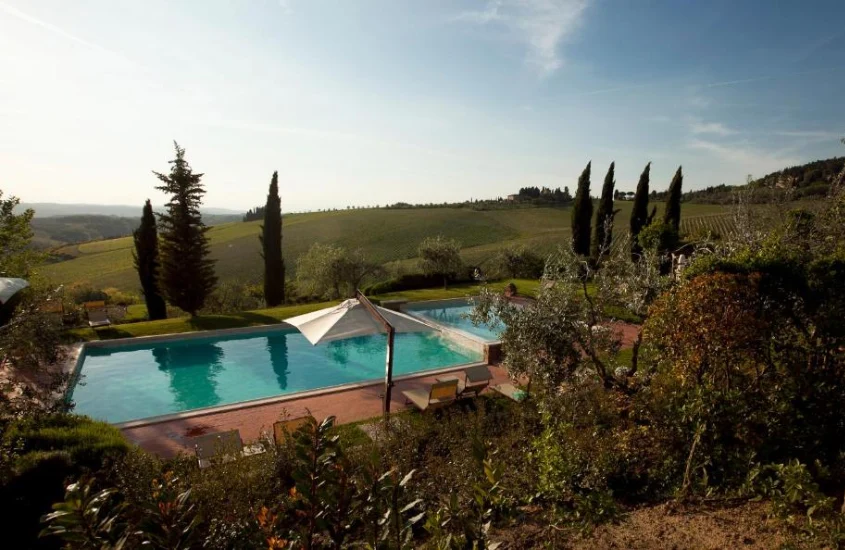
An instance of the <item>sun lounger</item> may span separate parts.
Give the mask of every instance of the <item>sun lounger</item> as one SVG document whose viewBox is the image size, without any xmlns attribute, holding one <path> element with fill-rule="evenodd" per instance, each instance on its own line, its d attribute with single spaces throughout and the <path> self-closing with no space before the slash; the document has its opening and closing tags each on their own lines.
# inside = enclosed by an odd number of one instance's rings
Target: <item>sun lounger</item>
<svg viewBox="0 0 845 550">
<path fill-rule="evenodd" d="M 523 401 L 528 396 L 527 392 L 518 388 L 509 382 L 497 385 L 491 386 L 491 389 L 517 402 Z"/>
<path fill-rule="evenodd" d="M 406 404 L 412 404 L 421 411 L 442 407 L 451 403 L 457 400 L 458 380 L 456 379 L 433 383 L 429 389 L 417 389 L 407 390 L 402 392 L 406 399 Z"/>
<path fill-rule="evenodd" d="M 244 446 L 238 429 L 224 432 L 207 434 L 193 438 L 199 468 L 206 468 L 216 463 L 230 462 L 239 458 L 264 453 L 264 448 L 261 444 L 257 444 Z"/>
<path fill-rule="evenodd" d="M 83 305 L 86 311 L 89 326 L 93 328 L 95 327 L 108 326 L 111 324 L 108 314 L 106 306 L 104 301 L 96 301 L 92 302 L 87 302 Z"/>
<path fill-rule="evenodd" d="M 276 445 L 282 445 L 302 426 L 309 422 L 313 418 L 309 415 L 301 417 L 293 418 L 281 421 L 278 421 L 273 424 L 274 438 Z"/>
<path fill-rule="evenodd" d="M 458 394 L 462 397 L 472 393 L 475 397 L 488 386 L 493 377 L 486 365 L 479 365 L 465 369 L 460 375 L 450 375 L 438 377 L 438 381 L 458 380 Z"/>
</svg>

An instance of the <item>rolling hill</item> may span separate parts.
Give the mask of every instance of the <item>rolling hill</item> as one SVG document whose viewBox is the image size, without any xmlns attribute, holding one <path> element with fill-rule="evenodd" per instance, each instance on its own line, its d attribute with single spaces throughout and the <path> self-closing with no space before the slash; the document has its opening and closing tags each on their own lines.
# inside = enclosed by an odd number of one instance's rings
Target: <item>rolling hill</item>
<svg viewBox="0 0 845 550">
<path fill-rule="evenodd" d="M 121 217 L 109 215 L 86 214 L 76 215 L 41 217 L 33 217 L 32 226 L 34 233 L 33 245 L 40 249 L 53 249 L 69 244 L 108 239 L 131 235 L 140 222 L 140 215 L 129 217 Z M 202 216 L 205 223 L 210 226 L 242 220 L 242 215 L 218 214 L 203 212 Z"/>
<path fill-rule="evenodd" d="M 533 208 L 481 211 L 464 208 L 427 208 L 423 209 L 379 209 L 293 214 L 284 217 L 284 255 L 289 275 L 293 275 L 296 259 L 315 242 L 333 243 L 349 248 L 361 248 L 370 259 L 381 263 L 404 260 L 410 267 L 420 241 L 425 237 L 440 234 L 462 243 L 464 260 L 474 264 L 483 264 L 501 247 L 512 244 L 523 244 L 539 252 L 549 251 L 559 244 L 566 243 L 570 233 L 569 208 Z M 42 274 L 56 283 L 118 289 L 135 292 L 140 288 L 132 263 L 132 238 L 124 237 L 61 247 L 56 252 L 69 259 L 42 267 Z M 222 281 L 260 282 L 262 269 L 258 237 L 260 221 L 229 223 L 212 227 L 209 232 L 212 254 L 217 261 L 217 273 Z M 684 205 L 682 228 L 722 226 L 721 233 L 729 232 L 730 218 L 725 208 L 717 205 Z M 616 202 L 620 211 L 616 219 L 617 233 L 622 234 L 627 231 L 631 202 Z"/>
</svg>

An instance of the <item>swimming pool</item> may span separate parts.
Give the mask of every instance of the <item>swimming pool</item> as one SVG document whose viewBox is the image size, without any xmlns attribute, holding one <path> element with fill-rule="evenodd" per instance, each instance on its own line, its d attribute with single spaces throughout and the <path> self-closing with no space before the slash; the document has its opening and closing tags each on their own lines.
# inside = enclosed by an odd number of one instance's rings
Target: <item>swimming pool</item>
<svg viewBox="0 0 845 550">
<path fill-rule="evenodd" d="M 447 300 L 438 302 L 414 304 L 408 307 L 405 312 L 470 334 L 486 342 L 498 341 L 505 327 L 503 323 L 497 319 L 492 323 L 488 324 L 474 325 L 467 315 L 471 313 L 474 306 L 467 300 Z"/>
<path fill-rule="evenodd" d="M 101 347 L 87 347 L 80 358 L 80 382 L 74 387 L 70 396 L 75 404 L 75 412 L 113 423 L 117 423 L 192 410 L 383 378 L 385 369 L 386 335 L 364 336 L 312 346 L 296 329 L 275 329 L 254 333 L 189 338 Z M 404 333 L 395 335 L 394 360 L 394 376 L 445 368 L 480 361 L 481 353 L 461 347 L 435 333 Z"/>
</svg>

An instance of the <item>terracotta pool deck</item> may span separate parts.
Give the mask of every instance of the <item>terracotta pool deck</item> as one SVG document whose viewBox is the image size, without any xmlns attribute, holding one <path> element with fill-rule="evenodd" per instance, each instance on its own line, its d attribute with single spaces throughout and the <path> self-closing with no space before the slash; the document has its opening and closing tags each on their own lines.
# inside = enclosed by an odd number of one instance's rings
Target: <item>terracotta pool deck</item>
<svg viewBox="0 0 845 550">
<path fill-rule="evenodd" d="M 379 417 L 382 411 L 382 398 L 383 384 L 370 386 L 280 402 L 253 406 L 187 418 L 175 419 L 139 427 L 123 428 L 123 434 L 131 441 L 146 450 L 166 458 L 174 456 L 180 452 L 193 452 L 192 437 L 208 433 L 220 432 L 235 429 L 239 430 L 244 442 L 251 442 L 257 439 L 264 433 L 272 434 L 272 424 L 283 417 L 299 417 L 309 412 L 319 420 L 331 415 L 335 416 L 339 424 L 354 422 Z M 425 388 L 432 384 L 443 373 L 395 382 L 391 402 L 391 412 L 397 412 L 407 409 L 402 390 Z M 500 367 L 488 366 L 493 378 L 491 385 L 509 381 L 506 371 Z"/>
</svg>

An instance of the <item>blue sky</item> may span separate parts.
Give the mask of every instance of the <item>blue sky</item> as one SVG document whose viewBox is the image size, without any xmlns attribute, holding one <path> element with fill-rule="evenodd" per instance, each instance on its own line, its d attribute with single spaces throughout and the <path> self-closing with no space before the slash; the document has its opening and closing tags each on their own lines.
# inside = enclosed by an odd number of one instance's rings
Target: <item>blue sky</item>
<svg viewBox="0 0 845 550">
<path fill-rule="evenodd" d="M 448 201 L 504 195 L 526 185 L 573 188 L 586 161 L 594 161 L 593 192 L 598 193 L 607 164 L 616 160 L 618 189 L 632 190 L 645 163 L 652 160 L 652 188 L 665 189 L 679 163 L 684 166 L 686 189 L 744 181 L 747 173 L 759 176 L 784 166 L 845 153 L 838 140 L 845 132 L 845 1 L 515 0 L 467 2 L 431 0 L 281 0 L 130 1 L 0 0 L 0 189 L 31 201 L 139 204 L 148 197 L 163 203 L 150 170 L 166 171 L 174 138 L 184 146 L 195 170 L 205 173 L 208 206 L 242 209 L 263 203 L 272 170 L 278 170 L 285 211 L 395 202 Z"/>
</svg>

